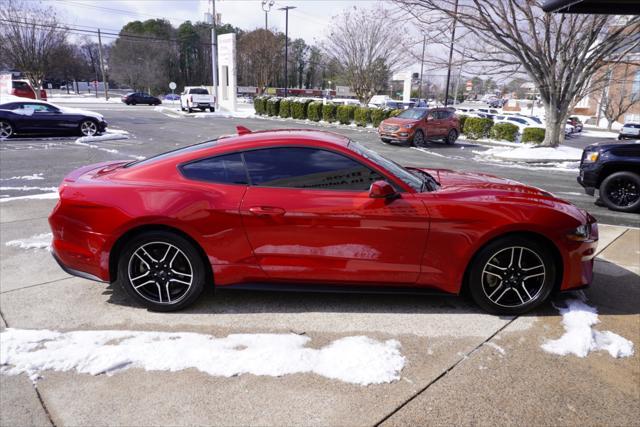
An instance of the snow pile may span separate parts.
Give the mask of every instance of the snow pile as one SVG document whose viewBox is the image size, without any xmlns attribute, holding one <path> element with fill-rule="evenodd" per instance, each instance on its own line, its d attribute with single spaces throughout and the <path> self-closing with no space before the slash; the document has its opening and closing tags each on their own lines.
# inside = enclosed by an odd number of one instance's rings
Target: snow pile
<svg viewBox="0 0 640 427">
<path fill-rule="evenodd" d="M 0 198 L 0 203 L 18 200 L 33 200 L 54 199 L 58 199 L 59 195 L 57 191 L 56 192 L 36 194 L 32 195 L 21 196 L 13 197 L 4 197 Z"/>
<path fill-rule="evenodd" d="M 575 148 L 566 146 L 552 147 L 542 147 L 530 144 L 525 144 L 519 147 L 515 148 L 498 147 L 478 153 L 479 154 L 505 160 L 528 162 L 536 163 L 545 162 L 559 162 L 580 161 L 582 154 L 582 150 Z"/>
<path fill-rule="evenodd" d="M 193 368 L 213 376 L 229 377 L 244 374 L 275 376 L 299 373 L 314 373 L 329 378 L 362 385 L 386 383 L 398 380 L 405 361 L 399 350 L 400 345 L 395 339 L 382 342 L 363 336 L 353 336 L 339 339 L 319 349 L 307 348 L 310 337 L 292 334 L 235 334 L 222 338 L 196 333 L 143 332 L 129 331 L 77 331 L 64 333 L 47 330 L 26 330 L 9 328 L 0 334 L 0 372 L 11 375 L 26 373 L 35 381 L 44 370 L 72 371 L 94 375 L 105 373 L 110 374 L 131 368 L 140 368 L 150 371 L 177 371 Z"/>
<path fill-rule="evenodd" d="M 101 135 L 87 136 L 79 138 L 74 142 L 78 143 L 85 144 L 92 142 L 96 142 L 114 140 L 129 139 L 128 132 L 119 130 L 115 132 L 109 131 Z M 91 148 L 97 148 L 96 146 Z"/>
<path fill-rule="evenodd" d="M 28 180 L 26 181 L 35 180 L 44 180 L 43 173 L 36 173 L 36 174 L 21 176 L 15 176 L 7 178 L 0 179 L 0 180 L 4 181 L 11 180 Z"/>
<path fill-rule="evenodd" d="M 634 355 L 634 346 L 632 342 L 610 331 L 599 332 L 591 328 L 599 322 L 597 309 L 577 299 L 566 300 L 567 306 L 559 308 L 560 314 L 562 315 L 565 332 L 563 336 L 556 340 L 549 340 L 542 345 L 542 349 L 550 353 L 561 355 L 573 354 L 579 357 L 586 357 L 590 351 L 606 350 L 613 358 L 626 357 Z"/>
<path fill-rule="evenodd" d="M 55 187 L 47 187 L 25 186 L 0 186 L 0 191 L 32 191 L 36 190 L 52 192 L 50 191 L 55 191 L 58 189 Z"/>
<path fill-rule="evenodd" d="M 53 237 L 52 233 L 42 233 L 30 237 L 26 239 L 21 239 L 13 240 L 6 242 L 6 246 L 13 247 L 17 247 L 23 249 L 46 249 L 50 248 L 52 239 Z"/>
</svg>

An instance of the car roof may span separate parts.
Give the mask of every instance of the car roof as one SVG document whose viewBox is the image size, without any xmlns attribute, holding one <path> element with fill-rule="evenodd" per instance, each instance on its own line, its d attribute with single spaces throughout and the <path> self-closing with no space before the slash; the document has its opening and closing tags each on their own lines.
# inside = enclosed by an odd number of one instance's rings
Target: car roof
<svg viewBox="0 0 640 427">
<path fill-rule="evenodd" d="M 284 142 L 298 142 L 302 140 L 307 141 L 322 142 L 339 145 L 346 147 L 349 143 L 349 139 L 342 135 L 333 132 L 308 129 L 278 129 L 276 130 L 261 130 L 239 135 L 226 136 L 219 139 L 219 145 L 236 144 L 252 144 L 277 141 Z"/>
</svg>

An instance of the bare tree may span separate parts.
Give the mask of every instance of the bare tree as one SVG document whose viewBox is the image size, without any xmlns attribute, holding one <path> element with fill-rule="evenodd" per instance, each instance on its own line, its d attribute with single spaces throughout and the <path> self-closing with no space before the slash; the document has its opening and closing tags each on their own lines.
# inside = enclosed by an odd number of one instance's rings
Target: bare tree
<svg viewBox="0 0 640 427">
<path fill-rule="evenodd" d="M 282 62 L 282 54 L 284 47 L 284 39 L 274 35 L 271 31 L 263 29 L 258 29 L 243 34 L 238 43 L 238 67 L 242 74 L 242 81 L 248 84 L 251 82 L 257 86 L 261 92 L 270 84 L 276 81 Z"/>
<path fill-rule="evenodd" d="M 456 50 L 462 51 L 463 45 L 466 57 L 475 65 L 482 65 L 486 74 L 494 73 L 513 74 L 525 73 L 537 85 L 546 115 L 546 131 L 543 145 L 556 146 L 564 141 L 564 126 L 572 106 L 587 94 L 602 87 L 602 81 L 597 79 L 598 73 L 604 62 L 617 63 L 640 44 L 640 39 L 636 36 L 640 31 L 640 17 L 618 17 L 599 15 L 547 14 L 542 11 L 539 1 L 494 0 L 490 1 L 472 0 L 461 1 L 453 0 L 395 0 L 426 27 L 433 27 L 437 20 L 441 29 L 443 20 L 456 21 L 463 29 L 458 37 Z"/>
<path fill-rule="evenodd" d="M 327 56 L 340 65 L 348 83 L 360 101 L 364 103 L 382 87 L 387 83 L 391 73 L 406 63 L 408 57 L 404 48 L 407 38 L 402 26 L 389 25 L 386 21 L 387 13 L 383 8 L 377 8 L 368 10 L 353 8 L 334 18 L 330 27 L 330 33 L 322 47 Z"/>
<path fill-rule="evenodd" d="M 67 31 L 58 21 L 54 9 L 50 7 L 41 7 L 37 4 L 13 0 L 7 0 L 0 9 L 0 42 L 3 58 L 3 62 L 18 69 L 24 73 L 34 89 L 36 96 L 39 100 L 44 77 L 53 67 L 56 60 L 56 55 L 66 43 Z"/>
<path fill-rule="evenodd" d="M 602 101 L 600 106 L 602 113 L 607 120 L 607 129 L 611 131 L 613 123 L 619 119 L 633 107 L 640 104 L 640 95 L 637 93 L 629 93 L 626 91 L 627 87 L 632 80 L 632 76 L 637 72 L 639 66 L 631 67 L 628 63 L 623 66 L 619 66 L 616 70 L 609 68 L 605 77 L 608 83 L 603 90 L 601 97 Z M 615 73 L 619 70 L 621 72 Z"/>
</svg>

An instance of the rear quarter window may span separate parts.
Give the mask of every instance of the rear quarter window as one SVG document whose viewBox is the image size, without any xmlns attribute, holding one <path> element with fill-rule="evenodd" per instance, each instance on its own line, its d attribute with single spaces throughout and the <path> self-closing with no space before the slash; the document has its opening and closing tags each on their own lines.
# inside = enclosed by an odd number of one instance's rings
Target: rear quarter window
<svg viewBox="0 0 640 427">
<path fill-rule="evenodd" d="M 186 178 L 195 180 L 215 183 L 232 184 L 239 184 L 244 185 L 248 184 L 247 173 L 240 153 L 232 153 L 234 154 L 223 155 L 195 161 L 182 165 L 181 172 Z"/>
</svg>

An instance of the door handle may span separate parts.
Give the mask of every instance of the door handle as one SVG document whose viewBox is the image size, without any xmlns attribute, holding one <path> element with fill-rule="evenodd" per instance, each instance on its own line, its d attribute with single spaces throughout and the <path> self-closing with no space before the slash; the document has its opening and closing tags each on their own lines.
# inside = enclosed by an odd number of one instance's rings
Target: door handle
<svg viewBox="0 0 640 427">
<path fill-rule="evenodd" d="M 280 216 L 284 215 L 286 211 L 283 209 L 278 207 L 262 206 L 257 206 L 249 208 L 249 212 L 254 215 L 259 216 Z"/>
</svg>

